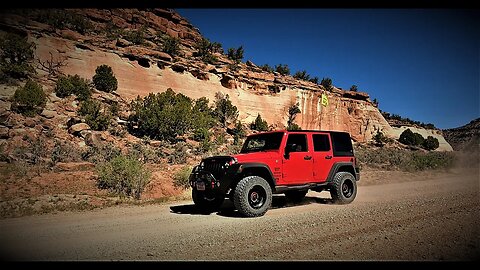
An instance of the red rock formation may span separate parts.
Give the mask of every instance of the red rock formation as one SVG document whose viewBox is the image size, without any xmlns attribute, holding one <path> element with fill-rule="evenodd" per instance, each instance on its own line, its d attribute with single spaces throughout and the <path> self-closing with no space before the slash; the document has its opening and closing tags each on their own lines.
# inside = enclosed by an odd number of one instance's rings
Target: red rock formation
<svg viewBox="0 0 480 270">
<path fill-rule="evenodd" d="M 67 58 L 68 65 L 62 70 L 67 74 L 78 74 L 83 77 L 91 79 L 97 66 L 104 64 L 111 66 L 118 81 L 118 95 L 127 100 L 153 92 L 162 92 L 169 88 L 195 99 L 205 96 L 213 103 L 216 92 L 222 92 L 229 95 L 232 102 L 240 111 L 239 119 L 245 123 L 251 123 L 259 113 L 268 123 L 281 128 L 286 124 L 288 107 L 293 103 L 299 103 L 301 112 L 296 121 L 304 129 L 340 130 L 350 132 L 354 140 L 360 142 L 370 140 L 379 129 L 388 135 L 393 130 L 378 110 L 370 101 L 367 93 L 346 91 L 335 88 L 331 91 L 326 91 L 322 86 L 306 81 L 297 80 L 292 77 L 265 72 L 250 62 L 246 64 L 241 63 L 238 71 L 232 72 L 229 67 L 232 62 L 223 55 L 217 53 L 218 61 L 215 65 L 205 64 L 197 57 L 192 56 L 196 42 L 202 38 L 199 31 L 174 11 L 165 9 L 80 9 L 74 11 L 88 18 L 96 31 L 84 35 L 68 29 L 60 30 L 56 33 L 46 29 L 46 25 L 33 21 L 21 24 L 17 15 L 8 14 L 0 19 L 0 25 L 23 31 L 29 32 L 30 39 L 36 43 L 36 56 L 44 60 L 50 54 Z M 120 37 L 114 40 L 107 39 L 105 31 L 114 26 L 123 30 L 140 29 L 140 25 L 146 28 L 144 45 L 134 45 Z M 163 33 L 180 39 L 182 52 L 185 57 L 173 57 L 159 50 L 162 40 L 159 36 Z M 326 107 L 320 103 L 322 93 L 328 96 L 329 103 Z"/>
</svg>

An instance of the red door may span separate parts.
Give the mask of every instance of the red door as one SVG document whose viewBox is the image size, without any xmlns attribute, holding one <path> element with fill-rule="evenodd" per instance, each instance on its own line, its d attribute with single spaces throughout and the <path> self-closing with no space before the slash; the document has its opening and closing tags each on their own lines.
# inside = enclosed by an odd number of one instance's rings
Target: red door
<svg viewBox="0 0 480 270">
<path fill-rule="evenodd" d="M 306 134 L 301 134 L 289 133 L 287 140 L 285 150 L 288 155 L 284 155 L 282 159 L 283 161 L 283 180 L 284 184 L 289 185 L 301 184 L 311 182 L 313 181 L 313 160 L 311 150 L 309 150 L 313 147 L 309 147 Z"/>
<path fill-rule="evenodd" d="M 327 133 L 314 133 L 308 135 L 312 135 L 310 139 L 313 145 L 313 178 L 314 182 L 325 182 L 331 169 L 333 165 L 333 153 L 331 143 L 330 135 Z"/>
</svg>

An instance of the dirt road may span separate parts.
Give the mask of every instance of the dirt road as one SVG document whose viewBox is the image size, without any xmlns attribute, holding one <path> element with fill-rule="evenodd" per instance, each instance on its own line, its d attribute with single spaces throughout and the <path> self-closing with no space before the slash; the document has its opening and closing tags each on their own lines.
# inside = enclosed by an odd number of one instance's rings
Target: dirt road
<svg viewBox="0 0 480 270">
<path fill-rule="evenodd" d="M 170 204 L 122 207 L 114 207 L 87 212 L 51 214 L 0 220 L 0 246 L 2 259 L 29 260 L 336 260 L 478 260 L 480 256 L 480 219 L 479 174 L 470 174 L 466 176 L 451 176 L 428 180 L 412 181 L 378 185 L 359 186 L 357 199 L 351 205 L 333 205 L 329 203 L 329 194 L 310 192 L 302 204 L 289 204 L 282 195 L 275 196 L 272 208 L 261 218 L 240 218 L 227 200 L 220 212 L 203 215 L 195 211 L 191 201 L 183 201 Z"/>
</svg>

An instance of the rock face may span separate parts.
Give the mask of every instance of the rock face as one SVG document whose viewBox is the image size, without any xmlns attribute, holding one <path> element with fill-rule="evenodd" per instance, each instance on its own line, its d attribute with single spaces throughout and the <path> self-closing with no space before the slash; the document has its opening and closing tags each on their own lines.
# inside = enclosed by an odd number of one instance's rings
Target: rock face
<svg viewBox="0 0 480 270">
<path fill-rule="evenodd" d="M 36 44 L 36 57 L 47 60 L 51 52 L 54 57 L 64 57 L 67 65 L 61 70 L 66 74 L 77 74 L 85 78 L 92 78 L 97 66 L 105 64 L 111 66 L 118 81 L 117 94 L 126 101 L 153 93 L 164 92 L 169 88 L 195 99 L 206 97 L 213 103 L 216 91 L 227 95 L 240 112 L 239 120 L 246 124 L 252 122 L 258 114 L 270 124 L 282 129 L 286 124 L 288 107 L 292 104 L 298 103 L 301 111 L 295 122 L 304 129 L 316 129 L 346 131 L 350 133 L 354 141 L 361 142 L 369 141 L 379 130 L 391 137 L 396 137 L 397 133 L 388 123 L 370 100 L 367 93 L 346 91 L 336 88 L 328 92 L 321 86 L 311 82 L 298 80 L 292 77 L 263 71 L 252 62 L 238 64 L 238 69 L 232 70 L 232 62 L 225 55 L 215 54 L 218 60 L 215 64 L 205 64 L 195 54 L 195 46 L 202 37 L 199 31 L 174 11 L 167 9 L 80 9 L 74 11 L 88 19 L 96 29 L 107 29 L 113 26 L 129 31 L 137 30 L 139 24 L 145 27 L 145 44 L 161 44 L 162 40 L 158 38 L 159 34 L 179 38 L 183 56 L 173 57 L 160 50 L 161 46 L 133 45 L 130 41 L 118 39 L 106 40 L 105 35 L 80 35 L 78 40 L 72 40 L 53 33 L 49 34 L 47 29 L 30 28 L 29 38 Z M 10 16 L 3 16 L 0 20 L 17 28 L 24 29 L 21 23 L 15 24 Z M 328 105 L 321 105 L 322 93 L 328 97 Z"/>
<path fill-rule="evenodd" d="M 442 132 L 439 130 L 427 130 L 427 129 L 408 126 L 402 126 L 398 127 L 392 127 L 392 131 L 390 134 L 393 138 L 398 139 L 400 136 L 402 132 L 409 128 L 412 132 L 421 134 L 424 138 L 431 136 L 438 139 L 439 143 L 439 147 L 434 151 L 453 151 L 453 149 L 451 145 L 447 142 L 443 136 Z"/>
<path fill-rule="evenodd" d="M 75 134 L 85 130 L 89 130 L 91 128 L 85 123 L 79 123 L 71 126 L 68 131 L 70 132 L 68 133 Z"/>
<path fill-rule="evenodd" d="M 456 128 L 443 130 L 444 137 L 450 144 L 454 150 L 460 151 L 471 152 L 480 150 L 480 118 L 477 118 L 466 125 Z"/>
</svg>

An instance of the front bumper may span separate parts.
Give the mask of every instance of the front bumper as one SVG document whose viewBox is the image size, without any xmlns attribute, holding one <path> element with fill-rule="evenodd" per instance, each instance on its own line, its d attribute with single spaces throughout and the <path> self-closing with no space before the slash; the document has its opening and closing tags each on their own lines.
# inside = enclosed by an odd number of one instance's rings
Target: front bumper
<svg viewBox="0 0 480 270">
<path fill-rule="evenodd" d="M 215 178 L 210 172 L 204 171 L 195 171 L 195 170 L 190 174 L 189 178 L 189 182 L 191 187 L 200 191 L 207 191 L 218 190 L 220 186 L 220 181 Z"/>
</svg>

